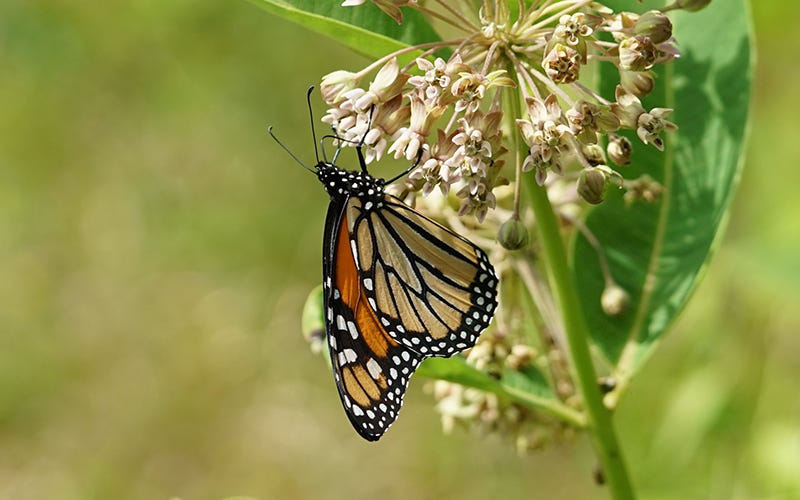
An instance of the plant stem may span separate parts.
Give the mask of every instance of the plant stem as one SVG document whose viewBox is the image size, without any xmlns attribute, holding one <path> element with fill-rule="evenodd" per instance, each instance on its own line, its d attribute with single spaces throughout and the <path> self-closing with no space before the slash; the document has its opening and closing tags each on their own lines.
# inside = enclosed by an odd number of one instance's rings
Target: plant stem
<svg viewBox="0 0 800 500">
<path fill-rule="evenodd" d="M 589 430 L 593 436 L 603 473 L 613 498 L 617 500 L 635 499 L 635 495 L 631 484 L 613 425 L 611 413 L 603 404 L 588 344 L 588 328 L 585 322 L 584 315 L 568 264 L 560 228 L 545 188 L 537 184 L 533 174 L 522 176 L 527 185 L 539 235 L 544 254 L 551 283 L 554 287 L 564 323 L 564 327 L 575 376 L 575 381 L 583 400 L 589 420 Z"/>
<path fill-rule="evenodd" d="M 576 385 L 582 397 L 588 419 L 587 429 L 592 435 L 604 477 L 614 500 L 632 500 L 636 498 L 613 425 L 610 411 L 603 402 L 588 344 L 589 332 L 573 277 L 570 271 L 558 221 L 548 196 L 546 188 L 537 184 L 532 172 L 517 177 L 516 182 L 526 182 L 551 285 L 556 293 L 556 297 L 563 320 L 563 326 L 571 359 Z M 521 139 L 513 117 L 523 117 L 520 97 L 509 93 L 504 103 L 508 135 L 515 151 L 519 152 L 517 159 L 528 154 L 528 147 Z"/>
</svg>

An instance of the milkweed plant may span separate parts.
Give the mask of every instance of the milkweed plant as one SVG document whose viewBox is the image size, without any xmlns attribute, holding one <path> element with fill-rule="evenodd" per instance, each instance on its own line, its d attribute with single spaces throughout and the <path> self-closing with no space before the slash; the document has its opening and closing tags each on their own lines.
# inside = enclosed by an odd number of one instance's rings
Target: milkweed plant
<svg viewBox="0 0 800 500">
<path fill-rule="evenodd" d="M 613 423 L 614 411 L 631 380 L 689 298 L 712 251 L 737 181 L 748 113 L 751 60 L 745 0 L 678 0 L 657 6 L 653 2 L 566 0 L 473 1 L 347 0 L 343 3 L 255 0 L 266 9 L 338 39 L 371 59 L 363 68 L 344 68 L 321 76 L 320 92 L 327 109 L 322 119 L 347 148 L 363 141 L 365 160 L 373 165 L 388 157 L 418 164 L 406 177 L 386 188 L 395 196 L 486 249 L 500 277 L 500 306 L 492 325 L 462 357 L 426 360 L 418 372 L 431 380 L 428 386 L 446 433 L 461 428 L 501 436 L 523 453 L 551 445 L 580 431 L 591 434 L 603 477 L 613 498 L 634 498 L 634 489 Z M 304 329 L 316 350 L 323 351 L 320 293 L 315 292 L 305 308 Z"/>
</svg>

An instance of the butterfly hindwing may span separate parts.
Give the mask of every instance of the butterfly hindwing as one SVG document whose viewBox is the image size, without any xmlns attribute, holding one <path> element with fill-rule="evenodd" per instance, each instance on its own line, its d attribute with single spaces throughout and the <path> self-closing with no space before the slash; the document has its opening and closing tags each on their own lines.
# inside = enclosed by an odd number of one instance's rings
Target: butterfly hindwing
<svg viewBox="0 0 800 500">
<path fill-rule="evenodd" d="M 326 256 L 324 262 L 326 313 L 326 328 L 332 366 L 338 391 L 346 412 L 352 424 L 362 437 L 371 441 L 379 439 L 397 417 L 410 376 L 423 358 L 417 353 L 405 347 L 389 336 L 379 321 L 373 309 L 369 307 L 351 248 L 346 214 L 342 206 L 332 201 L 326 223 Z"/>
</svg>

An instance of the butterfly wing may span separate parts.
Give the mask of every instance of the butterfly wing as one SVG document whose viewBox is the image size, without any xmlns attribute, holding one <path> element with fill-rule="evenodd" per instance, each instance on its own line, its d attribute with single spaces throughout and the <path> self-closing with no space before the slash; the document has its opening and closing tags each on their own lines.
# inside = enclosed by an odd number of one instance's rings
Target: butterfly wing
<svg viewBox="0 0 800 500">
<path fill-rule="evenodd" d="M 367 210 L 358 198 L 351 199 L 346 206 L 346 216 L 363 288 L 362 292 L 380 324 L 392 339 L 422 356 L 449 356 L 473 346 L 481 332 L 489 325 L 497 305 L 497 278 L 486 254 L 474 244 L 421 214 L 390 195 L 385 195 L 380 209 Z"/>
<path fill-rule="evenodd" d="M 367 298 L 351 248 L 346 207 L 352 201 L 331 201 L 326 221 L 323 264 L 327 337 L 333 372 L 339 394 L 348 417 L 356 431 L 367 440 L 374 441 L 379 439 L 397 417 L 410 376 L 424 357 L 405 347 L 389 335 L 373 309 L 369 307 Z"/>
<path fill-rule="evenodd" d="M 329 207 L 325 230 L 324 282 L 327 338 L 336 385 L 345 410 L 356 431 L 368 441 L 378 440 L 397 417 L 410 376 L 424 358 L 430 356 L 448 356 L 473 346 L 479 335 L 489 324 L 497 305 L 497 278 L 486 254 L 472 243 L 408 207 L 396 198 L 386 195 L 379 206 L 354 196 L 333 200 Z"/>
</svg>

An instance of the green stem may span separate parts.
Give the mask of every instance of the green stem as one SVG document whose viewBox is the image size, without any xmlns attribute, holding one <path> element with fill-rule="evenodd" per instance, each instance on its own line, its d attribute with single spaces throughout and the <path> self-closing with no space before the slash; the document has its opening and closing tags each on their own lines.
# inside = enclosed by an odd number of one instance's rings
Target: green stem
<svg viewBox="0 0 800 500">
<path fill-rule="evenodd" d="M 567 343 L 570 353 L 577 386 L 581 394 L 589 420 L 589 430 L 593 434 L 595 445 L 606 482 L 614 500 L 634 499 L 635 495 L 632 487 L 613 425 L 610 411 L 604 406 L 588 344 L 588 328 L 584 319 L 584 315 L 568 264 L 560 228 L 545 188 L 536 184 L 533 174 L 522 176 L 528 187 L 531 204 L 535 214 L 536 223 L 551 282 L 554 287 L 563 319 Z"/>
<path fill-rule="evenodd" d="M 433 357 L 425 360 L 416 371 L 417 375 L 435 380 L 444 380 L 459 384 L 466 387 L 473 387 L 508 399 L 524 406 L 548 412 L 563 421 L 579 429 L 587 428 L 587 422 L 584 414 L 569 407 L 554 398 L 542 397 L 518 389 L 486 374 L 469 365 L 459 357 L 447 359 Z"/>
<path fill-rule="evenodd" d="M 554 289 L 561 314 L 576 384 L 584 403 L 588 422 L 587 429 L 592 435 L 604 477 L 614 500 L 632 500 L 636 498 L 614 428 L 610 410 L 604 405 L 588 344 L 589 332 L 573 277 L 569 267 L 558 220 L 548 197 L 546 188 L 537 184 L 532 171 L 517 178 L 515 182 L 526 182 L 551 285 Z M 507 92 L 507 99 L 504 104 L 507 123 L 507 132 L 515 150 L 522 156 L 528 155 L 527 145 L 522 141 L 513 117 L 523 117 L 520 99 Z"/>
</svg>

